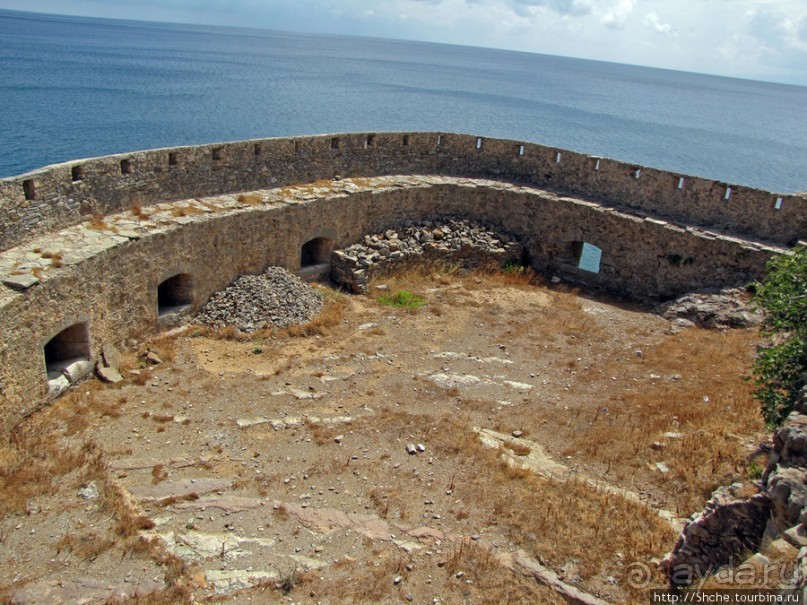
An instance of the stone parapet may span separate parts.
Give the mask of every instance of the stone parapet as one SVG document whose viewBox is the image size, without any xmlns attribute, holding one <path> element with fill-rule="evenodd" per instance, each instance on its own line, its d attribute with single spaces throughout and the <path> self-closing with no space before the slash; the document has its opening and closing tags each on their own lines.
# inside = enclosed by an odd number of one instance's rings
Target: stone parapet
<svg viewBox="0 0 807 605">
<path fill-rule="evenodd" d="M 800 195 L 784 195 L 523 142 L 449 133 L 414 132 L 406 133 L 361 133 L 266 139 L 145 151 L 80 160 L 45 167 L 20 176 L 0 180 L 0 250 L 11 248 L 35 236 L 77 224 L 91 216 L 114 214 L 161 202 L 279 187 L 337 177 L 369 177 L 396 174 L 426 174 L 490 178 L 530 184 L 654 217 L 786 246 L 807 238 L 807 199 Z"/>
</svg>

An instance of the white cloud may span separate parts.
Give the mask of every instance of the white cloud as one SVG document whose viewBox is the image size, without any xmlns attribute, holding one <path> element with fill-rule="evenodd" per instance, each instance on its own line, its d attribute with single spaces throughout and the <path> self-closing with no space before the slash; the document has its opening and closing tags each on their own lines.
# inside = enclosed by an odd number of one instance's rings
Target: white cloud
<svg viewBox="0 0 807 605">
<path fill-rule="evenodd" d="M 602 23 L 608 27 L 614 29 L 618 29 L 622 28 L 635 7 L 637 0 L 617 0 L 613 5 L 607 8 L 602 18 Z"/>
<path fill-rule="evenodd" d="M 511 0 L 512 9 L 518 14 L 520 6 L 529 9 L 548 9 L 560 14 L 565 15 L 580 16 L 589 14 L 593 8 L 588 0 Z"/>
<path fill-rule="evenodd" d="M 646 15 L 644 23 L 649 26 L 654 30 L 659 33 L 667 35 L 678 35 L 675 29 L 670 23 L 663 23 L 657 13 L 651 11 L 651 12 Z"/>
</svg>

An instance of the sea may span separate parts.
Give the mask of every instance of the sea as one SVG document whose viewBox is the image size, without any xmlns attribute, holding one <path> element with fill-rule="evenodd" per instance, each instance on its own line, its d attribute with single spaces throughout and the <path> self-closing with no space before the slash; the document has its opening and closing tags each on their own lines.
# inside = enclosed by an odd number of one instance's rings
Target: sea
<svg viewBox="0 0 807 605">
<path fill-rule="evenodd" d="M 143 149 L 267 137 L 367 131 L 444 131 L 531 142 L 783 193 L 807 190 L 807 87 L 770 83 L 555 56 L 441 44 L 372 38 L 59 16 L 0 10 L 0 177 L 11 176 L 56 162 Z"/>
</svg>

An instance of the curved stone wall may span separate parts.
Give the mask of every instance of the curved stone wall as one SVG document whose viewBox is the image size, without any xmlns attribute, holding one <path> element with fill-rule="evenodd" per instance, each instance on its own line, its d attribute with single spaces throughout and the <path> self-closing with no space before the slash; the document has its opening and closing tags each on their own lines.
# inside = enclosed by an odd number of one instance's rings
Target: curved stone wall
<svg viewBox="0 0 807 605">
<path fill-rule="evenodd" d="M 244 196 L 226 195 L 165 204 L 140 210 L 140 217 L 124 212 L 40 236 L 0 255 L 0 260 L 36 283 L 18 291 L 4 286 L 0 292 L 0 383 L 3 397 L 0 418 L 11 424 L 39 406 L 47 397 L 46 345 L 66 328 L 82 323 L 88 342 L 67 348 L 88 351 L 86 358 L 94 362 L 104 345 L 153 332 L 166 320 L 159 315 L 158 285 L 179 274 L 190 291 L 183 294 L 183 302 L 194 310 L 241 273 L 257 273 L 270 264 L 298 270 L 303 244 L 321 236 L 334 240 L 337 247 L 360 239 L 363 235 L 407 219 L 461 214 L 519 236 L 532 264 L 541 270 L 637 298 L 665 298 L 708 285 L 738 285 L 760 275 L 774 248 L 686 228 L 655 219 L 643 219 L 606 206 L 557 195 L 543 190 L 497 181 L 411 175 L 370 179 L 341 180 L 258 192 Z M 588 272 L 578 267 L 579 245 L 585 242 L 602 249 L 599 273 Z"/>
<path fill-rule="evenodd" d="M 66 363 L 75 356 L 94 363 L 105 345 L 139 337 L 171 323 L 172 315 L 161 316 L 159 286 L 176 275 L 177 304 L 192 312 L 241 273 L 257 273 L 270 264 L 299 270 L 303 245 L 317 238 L 326 238 L 339 247 L 398 222 L 447 215 L 465 216 L 518 236 L 531 263 L 539 270 L 638 299 L 661 299 L 708 286 L 737 286 L 761 276 L 766 261 L 804 233 L 804 199 L 794 196 L 775 197 L 764 192 L 733 187 L 727 202 L 718 184 L 575 154 L 512 142 L 448 134 L 402 133 L 282 139 L 152 151 L 65 164 L 2 181 L 2 234 L 0 304 L 0 430 L 7 430 L 46 400 L 48 389 L 46 361 Z M 583 243 L 602 251 L 597 273 L 580 267 Z M 568 193 L 603 185 L 598 195 Z M 552 191 L 535 183 L 552 183 Z M 170 299 L 172 288 L 162 288 Z"/>
<path fill-rule="evenodd" d="M 801 196 L 783 195 L 649 168 L 528 143 L 455 134 L 411 132 L 325 135 L 310 137 L 256 140 L 221 144 L 153 150 L 82 160 L 51 166 L 17 177 L 0 180 L 0 251 L 22 243 L 26 238 L 80 222 L 88 216 L 121 212 L 135 205 L 302 183 L 329 178 L 402 174 L 431 174 L 494 178 L 528 183 L 656 216 L 789 246 L 807 234 L 807 201 Z"/>
</svg>

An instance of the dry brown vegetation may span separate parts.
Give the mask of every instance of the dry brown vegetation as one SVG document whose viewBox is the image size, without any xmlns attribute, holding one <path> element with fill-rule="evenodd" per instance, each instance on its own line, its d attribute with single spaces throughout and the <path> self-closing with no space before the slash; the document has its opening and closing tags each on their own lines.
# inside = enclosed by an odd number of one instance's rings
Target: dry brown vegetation
<svg viewBox="0 0 807 605">
<path fill-rule="evenodd" d="M 175 507 L 209 495 L 197 493 L 160 499 L 142 509 L 123 486 L 138 473 L 149 488 L 170 485 L 184 472 L 173 461 L 185 459 L 205 476 L 233 478 L 229 493 L 282 502 L 261 512 L 260 525 L 271 525 L 281 550 L 319 558 L 312 545 L 324 546 L 324 568 L 308 573 L 289 563 L 279 579 L 260 583 L 248 593 L 255 599 L 336 602 L 400 602 L 411 592 L 418 603 L 440 593 L 445 602 L 502 603 L 562 602 L 552 591 L 503 567 L 497 555 L 517 549 L 563 575 L 564 580 L 613 602 L 646 602 L 646 595 L 629 589 L 622 577 L 631 562 L 651 563 L 671 548 L 676 535 L 657 510 L 664 507 L 683 517 L 701 508 L 714 487 L 750 475 L 756 444 L 764 435 L 761 417 L 743 378 L 758 335 L 750 330 L 669 332 L 667 324 L 639 307 L 589 298 L 571 289 L 545 287 L 530 271 L 464 273 L 455 265 L 433 265 L 375 279 L 368 297 L 351 297 L 323 288 L 324 312 L 308 325 L 249 334 L 192 326 L 184 336 L 155 337 L 128 356 L 124 385 L 81 384 L 0 445 L 0 509 L 4 515 L 23 515 L 32 498 L 97 481 L 110 526 L 60 529 L 53 547 L 86 563 L 120 552 L 156 562 L 168 582 L 169 590 L 145 602 L 185 602 L 192 595 L 228 601 L 193 583 L 195 569 L 165 551 L 150 535 L 157 517 L 171 517 Z M 299 521 L 296 510 L 301 503 L 379 517 L 401 538 L 399 526 L 440 528 L 447 538 L 423 542 L 414 552 L 339 530 L 324 539 Z M 504 464 L 504 457 L 529 458 L 533 443 L 572 471 L 565 480 L 549 479 Z M 248 522 L 233 514 L 222 529 L 219 515 L 181 513 L 172 532 L 211 523 L 203 532 L 243 531 Z M 427 305 L 410 313 L 374 303 L 379 284 L 424 296 Z M 482 377 L 476 386 L 440 386 L 430 379 L 433 372 Z M 267 423 L 239 429 L 236 418 L 299 418 L 296 426 L 278 430 Z M 492 428 L 508 437 L 499 449 L 482 446 L 476 428 Z M 133 457 L 150 460 L 141 469 L 109 473 L 108 462 Z M 642 503 L 589 485 L 590 478 L 642 495 Z M 154 350 L 165 362 L 148 368 L 137 353 Z M 352 417 L 336 425 L 313 420 L 305 415 Z M 423 442 L 426 452 L 408 457 L 403 445 Z M 193 417 L 191 426 L 174 421 L 175 413 Z M 504 385 L 504 379 L 532 385 L 520 390 Z M 326 550 L 340 540 L 348 541 L 341 551 Z M 653 586 L 666 584 L 658 571 Z"/>
<path fill-rule="evenodd" d="M 131 208 L 131 212 L 134 216 L 140 220 L 148 220 L 151 215 L 144 211 L 143 207 L 138 203 L 134 203 Z"/>
<path fill-rule="evenodd" d="M 172 216 L 177 217 L 193 216 L 194 215 L 202 214 L 204 211 L 197 207 L 193 205 L 186 205 L 184 206 L 174 206 L 171 211 Z"/>
<path fill-rule="evenodd" d="M 238 195 L 237 200 L 240 203 L 246 205 L 255 205 L 264 203 L 264 198 L 260 194 L 252 193 L 250 194 L 242 194 Z"/>
<path fill-rule="evenodd" d="M 86 226 L 87 229 L 99 231 L 102 230 L 108 230 L 117 233 L 117 228 L 108 224 L 105 220 L 104 214 L 95 214 L 90 221 Z"/>
</svg>

